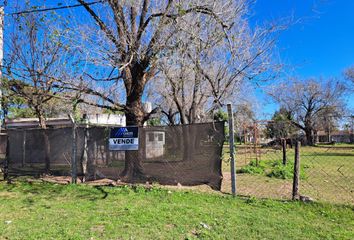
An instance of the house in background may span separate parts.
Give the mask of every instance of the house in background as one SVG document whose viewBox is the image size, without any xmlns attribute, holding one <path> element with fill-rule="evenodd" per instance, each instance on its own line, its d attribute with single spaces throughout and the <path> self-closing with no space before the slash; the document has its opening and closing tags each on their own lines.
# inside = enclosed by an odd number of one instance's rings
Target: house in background
<svg viewBox="0 0 354 240">
<path fill-rule="evenodd" d="M 101 126 L 116 127 L 126 126 L 126 118 L 124 114 L 120 114 L 100 113 L 96 114 L 97 113 L 92 113 L 87 113 L 82 115 L 81 121 L 79 121 L 80 124 L 84 123 L 85 124 Z M 19 118 L 15 119 L 6 119 L 6 128 L 11 129 L 36 128 L 38 128 L 39 124 L 38 118 Z M 72 123 L 69 117 L 58 117 L 54 118 L 47 118 L 46 123 L 48 128 L 56 128 L 71 127 Z M 143 103 L 144 110 L 148 113 L 152 111 L 152 103 L 150 102 Z M 146 123 L 143 125 L 145 126 L 148 124 Z"/>
<path fill-rule="evenodd" d="M 339 130 L 337 131 L 332 132 L 329 134 L 324 131 L 319 131 L 318 134 L 318 142 L 321 143 L 335 142 L 338 143 L 353 143 L 354 141 L 354 137 L 353 133 L 348 130 Z"/>
<path fill-rule="evenodd" d="M 9 129 L 23 129 L 34 128 L 38 128 L 39 124 L 39 122 L 38 118 L 20 118 L 16 119 L 6 119 L 5 124 L 6 122 L 6 128 Z M 46 120 L 46 124 L 48 128 L 54 128 L 71 127 L 72 125 L 71 120 L 68 118 L 49 118 Z"/>
<path fill-rule="evenodd" d="M 109 126 L 126 126 L 126 119 L 125 115 L 121 114 L 88 114 L 83 116 L 83 119 L 86 119 L 86 123 L 90 124 L 90 125 Z"/>
<path fill-rule="evenodd" d="M 84 115 L 82 119 L 86 119 L 86 121 L 81 121 L 90 125 L 107 126 L 126 126 L 126 119 L 124 115 L 116 114 L 88 114 Z M 36 128 L 39 126 L 39 122 L 38 118 L 21 118 L 17 119 L 6 119 L 6 129 L 12 129 Z M 71 127 L 72 123 L 70 119 L 64 117 L 58 118 L 47 118 L 46 123 L 48 128 L 56 128 Z"/>
</svg>

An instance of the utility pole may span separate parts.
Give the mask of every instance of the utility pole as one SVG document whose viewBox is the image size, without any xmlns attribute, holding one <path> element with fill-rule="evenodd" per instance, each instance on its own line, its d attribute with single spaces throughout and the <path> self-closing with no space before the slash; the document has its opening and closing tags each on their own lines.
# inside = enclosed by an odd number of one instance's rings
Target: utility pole
<svg viewBox="0 0 354 240">
<path fill-rule="evenodd" d="M 4 0 L 2 4 L 0 6 L 0 82 L 1 80 L 0 85 L 2 87 L 3 81 L 2 83 L 3 71 L 2 73 L 3 64 L 4 48 L 3 50 L 4 43 L 3 39 L 4 31 L 4 17 L 5 13 L 4 9 L 7 3 L 7 0 Z M 1 100 L 0 107 L 0 111 L 3 112 L 3 120 L 0 127 L 0 132 L 5 126 L 5 110 L 3 96 L 2 89 L 1 87 L 0 89 L 0 102 Z"/>
<path fill-rule="evenodd" d="M 3 81 L 2 76 L 3 78 L 3 71 L 2 73 L 3 63 L 3 55 L 4 57 L 3 50 L 3 45 L 4 21 L 4 16 L 5 14 L 4 9 L 7 3 L 7 0 L 4 0 L 2 4 L 0 4 L 0 112 L 3 112 L 3 119 L 0 124 L 0 134 L 2 134 L 2 129 L 4 128 L 5 130 L 5 112 L 2 89 Z M 9 139 L 7 135 L 6 136 L 6 155 L 4 163 L 4 172 L 3 176 L 5 180 L 9 181 L 8 175 L 9 159 Z"/>
</svg>

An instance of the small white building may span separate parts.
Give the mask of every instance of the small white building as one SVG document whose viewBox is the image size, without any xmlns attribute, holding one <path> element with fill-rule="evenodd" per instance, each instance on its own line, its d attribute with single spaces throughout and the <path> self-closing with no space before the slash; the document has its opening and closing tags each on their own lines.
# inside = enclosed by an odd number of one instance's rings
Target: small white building
<svg viewBox="0 0 354 240">
<path fill-rule="evenodd" d="M 125 115 L 121 114 L 86 114 L 85 117 L 88 124 L 104 126 L 126 126 L 126 119 Z"/>
</svg>

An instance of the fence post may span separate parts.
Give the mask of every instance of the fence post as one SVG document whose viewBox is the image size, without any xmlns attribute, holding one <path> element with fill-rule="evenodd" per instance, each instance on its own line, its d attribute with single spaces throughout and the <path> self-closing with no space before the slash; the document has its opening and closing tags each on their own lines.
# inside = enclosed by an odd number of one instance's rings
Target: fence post
<svg viewBox="0 0 354 240">
<path fill-rule="evenodd" d="M 87 180 L 88 170 L 88 146 L 89 130 L 89 126 L 87 116 L 88 115 L 84 114 L 83 117 L 84 122 L 86 123 L 84 129 L 84 148 L 83 155 L 81 163 L 82 164 L 82 168 L 83 172 L 82 173 L 83 175 L 82 182 L 84 182 Z"/>
<path fill-rule="evenodd" d="M 72 122 L 72 154 L 71 161 L 72 179 L 72 183 L 75 184 L 77 183 L 77 160 L 76 155 L 77 150 L 76 133 L 76 124 L 74 119 L 72 115 L 69 115 L 70 118 Z"/>
<path fill-rule="evenodd" d="M 22 150 L 22 167 L 26 166 L 25 165 L 26 153 L 26 130 L 23 131 L 23 135 Z"/>
<path fill-rule="evenodd" d="M 296 199 L 299 195 L 299 187 L 300 169 L 300 143 L 301 142 L 297 141 L 295 143 L 295 159 L 294 168 L 293 185 L 292 196 L 292 200 L 296 200 Z"/>
<path fill-rule="evenodd" d="M 229 121 L 228 120 L 229 126 L 229 144 L 230 148 L 231 174 L 231 179 L 232 195 L 235 196 L 236 194 L 236 181 L 235 162 L 235 151 L 234 136 L 234 132 L 233 113 L 232 106 L 231 104 L 227 104 L 228 115 Z"/>
<path fill-rule="evenodd" d="M 6 150 L 4 164 L 4 172 L 3 176 L 4 180 L 5 180 L 9 181 L 8 177 L 9 177 L 8 169 L 9 165 L 9 152 L 10 150 L 9 137 L 10 136 L 6 135 Z"/>
<path fill-rule="evenodd" d="M 281 140 L 282 144 L 283 158 L 283 165 L 287 165 L 287 161 L 286 148 L 286 139 L 282 138 Z"/>
</svg>

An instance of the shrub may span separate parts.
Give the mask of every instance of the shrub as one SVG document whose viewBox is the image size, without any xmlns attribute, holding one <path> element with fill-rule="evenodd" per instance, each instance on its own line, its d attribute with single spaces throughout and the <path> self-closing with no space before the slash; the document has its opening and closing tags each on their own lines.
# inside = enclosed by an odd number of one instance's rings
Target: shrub
<svg viewBox="0 0 354 240">
<path fill-rule="evenodd" d="M 268 177 L 280 179 L 293 179 L 294 164 L 293 162 L 289 162 L 284 166 L 282 162 L 282 160 L 267 160 L 259 161 L 257 166 L 257 164 L 256 160 L 252 160 L 249 164 L 241 168 L 238 172 L 239 173 L 243 173 L 257 175 L 264 175 Z M 304 179 L 306 175 L 304 170 L 309 167 L 302 164 L 300 172 L 300 178 Z"/>
<path fill-rule="evenodd" d="M 293 178 L 293 174 L 294 164 L 292 163 L 287 163 L 287 165 L 283 165 L 282 161 L 276 160 L 274 161 L 272 161 L 271 165 L 270 170 L 267 174 L 268 177 L 272 177 L 280 179 L 289 179 Z"/>
<path fill-rule="evenodd" d="M 249 164 L 243 167 L 239 170 L 236 172 L 240 173 L 255 174 L 264 174 L 266 167 L 266 166 L 265 162 L 261 161 L 258 162 L 258 166 L 256 160 L 252 160 Z"/>
</svg>

